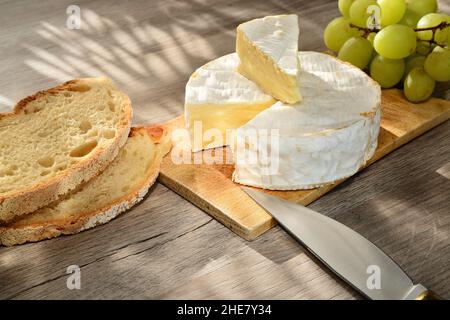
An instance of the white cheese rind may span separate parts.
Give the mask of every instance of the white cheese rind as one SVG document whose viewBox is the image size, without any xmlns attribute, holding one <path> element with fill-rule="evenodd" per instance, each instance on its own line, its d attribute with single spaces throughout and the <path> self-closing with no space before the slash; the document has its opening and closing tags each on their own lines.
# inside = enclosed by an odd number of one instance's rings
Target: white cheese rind
<svg viewBox="0 0 450 320">
<path fill-rule="evenodd" d="M 190 78 L 186 86 L 185 100 L 185 104 L 216 104 L 219 106 L 230 104 L 246 103 L 251 104 L 260 103 L 272 100 L 272 97 L 264 93 L 257 85 L 240 74 L 236 70 L 239 64 L 239 59 L 236 53 L 232 53 L 212 61 L 206 64 L 195 71 Z"/>
<path fill-rule="evenodd" d="M 381 91 L 379 86 L 362 71 L 325 54 L 310 52 L 300 52 L 299 57 L 302 67 L 300 74 L 300 89 L 303 95 L 303 101 L 293 105 L 287 105 L 279 102 L 260 113 L 239 130 L 236 137 L 237 142 L 234 146 L 235 168 L 233 180 L 241 184 L 274 190 L 291 190 L 315 188 L 353 175 L 372 157 L 377 145 L 381 114 Z M 249 162 L 246 157 L 250 155 L 257 157 L 262 150 L 276 150 L 270 139 L 254 144 L 246 144 L 246 154 L 236 149 L 245 138 L 244 133 L 249 129 L 279 129 L 279 153 L 277 171 L 266 174 L 267 167 L 258 162 Z"/>
<path fill-rule="evenodd" d="M 238 27 L 252 43 L 256 46 L 276 63 L 281 70 L 288 74 L 297 76 L 298 70 L 298 61 L 297 57 L 299 32 L 298 21 L 298 16 L 294 14 L 288 15 L 269 16 L 252 20 L 242 24 Z"/>
</svg>

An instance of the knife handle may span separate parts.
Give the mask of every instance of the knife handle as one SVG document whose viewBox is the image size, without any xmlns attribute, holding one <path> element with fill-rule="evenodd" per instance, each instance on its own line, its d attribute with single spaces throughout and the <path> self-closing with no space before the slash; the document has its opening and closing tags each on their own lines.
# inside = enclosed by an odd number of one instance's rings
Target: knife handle
<svg viewBox="0 0 450 320">
<path fill-rule="evenodd" d="M 428 290 L 424 292 L 417 297 L 416 300 L 443 300 L 443 298 L 439 296 L 439 295 L 434 292 L 430 290 Z"/>
</svg>

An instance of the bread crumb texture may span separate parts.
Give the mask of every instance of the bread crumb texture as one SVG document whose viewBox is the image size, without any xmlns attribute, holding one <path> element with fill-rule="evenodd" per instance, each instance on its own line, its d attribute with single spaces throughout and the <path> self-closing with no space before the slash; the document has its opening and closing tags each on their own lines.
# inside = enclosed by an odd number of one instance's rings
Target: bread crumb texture
<svg viewBox="0 0 450 320">
<path fill-rule="evenodd" d="M 115 89 L 109 79 L 103 78 L 93 78 L 70 81 L 58 87 L 36 94 L 21 101 L 17 105 L 14 113 L 0 115 L 0 197 L 41 184 L 63 173 L 88 158 L 97 150 L 102 150 L 112 143 L 118 132 L 118 128 L 127 126 L 129 121 L 124 106 L 129 103 L 127 96 Z"/>
</svg>

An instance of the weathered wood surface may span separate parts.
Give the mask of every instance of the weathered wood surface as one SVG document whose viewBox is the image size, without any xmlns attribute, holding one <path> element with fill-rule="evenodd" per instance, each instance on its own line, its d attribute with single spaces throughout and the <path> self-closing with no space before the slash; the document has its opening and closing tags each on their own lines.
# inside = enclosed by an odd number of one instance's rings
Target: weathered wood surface
<svg viewBox="0 0 450 320">
<path fill-rule="evenodd" d="M 237 236 L 205 213 L 158 183 L 144 202 L 131 211 L 108 224 L 78 235 L 10 248 L 0 248 L 0 298 L 240 298 L 344 299 L 361 298 L 353 290 L 329 272 L 277 226 L 254 241 L 248 242 Z M 192 70 L 212 59 L 234 50 L 234 28 L 239 22 L 263 15 L 291 12 L 299 13 L 302 30 L 301 50 L 324 50 L 321 35 L 327 22 L 338 14 L 336 0 L 235 1 L 155 1 L 78 1 L 82 14 L 82 30 L 66 29 L 66 9 L 73 1 L 0 1 L 0 108 L 7 111 L 14 102 L 29 94 L 73 77 L 106 74 L 131 96 L 135 110 L 135 123 L 164 122 L 182 113 L 184 86 Z M 415 280 L 433 289 L 446 298 L 450 298 L 450 209 L 450 121 L 443 124 L 404 146 L 350 179 L 310 206 L 314 209 L 339 220 L 372 240 L 395 259 Z M 66 268 L 73 264 L 81 266 L 81 290 L 68 290 L 66 286 Z M 437 94 L 447 100 L 450 96 L 449 87 L 441 86 Z M 441 0 L 441 8 L 450 13 L 450 1 Z"/>
</svg>

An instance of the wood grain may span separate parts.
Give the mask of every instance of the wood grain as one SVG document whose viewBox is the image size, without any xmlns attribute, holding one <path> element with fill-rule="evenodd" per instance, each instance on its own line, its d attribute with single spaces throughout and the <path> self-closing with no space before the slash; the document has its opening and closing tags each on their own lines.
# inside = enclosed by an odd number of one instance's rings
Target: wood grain
<svg viewBox="0 0 450 320">
<path fill-rule="evenodd" d="M 164 159 L 159 180 L 166 186 L 208 213 L 237 234 L 247 240 L 252 240 L 261 235 L 275 225 L 276 221 L 252 200 L 246 193 L 241 190 L 240 185 L 232 182 L 233 164 L 195 164 L 193 160 L 195 156 L 204 157 L 202 153 L 194 153 L 189 164 L 175 164 L 170 154 Z M 406 101 L 398 89 L 382 91 L 382 112 L 381 127 L 377 149 L 373 157 L 368 161 L 367 166 L 373 163 L 413 139 L 450 118 L 450 102 L 439 99 L 433 99 L 421 104 L 413 104 Z M 307 206 L 346 180 L 344 179 L 332 184 L 323 186 L 315 189 L 292 191 L 279 191 L 259 190 L 287 200 Z M 185 128 L 184 117 L 180 116 L 169 122 L 169 126 L 179 129 Z M 223 154 L 222 161 L 230 158 L 231 150 L 226 146 L 220 150 Z M 187 149 L 187 145 L 176 148 Z"/>
<path fill-rule="evenodd" d="M 269 299 L 356 299 L 361 297 L 332 274 L 277 226 L 252 242 L 243 240 L 205 213 L 158 183 L 139 206 L 108 224 L 77 235 L 9 248 L 0 247 L 0 298 L 65 299 L 182 298 Z M 136 124 L 165 122 L 183 113 L 184 87 L 192 71 L 208 61 L 234 51 L 234 29 L 239 22 L 262 16 L 290 12 L 299 14 L 301 29 L 301 50 L 324 51 L 322 33 L 327 23 L 339 14 L 336 0 L 189 0 L 136 0 L 130 1 L 78 0 L 82 16 L 82 30 L 66 29 L 66 8 L 75 1 L 69 0 L 50 1 L 0 0 L 0 110 L 6 110 L 23 97 L 71 78 L 104 74 L 112 78 L 132 99 Z M 311 204 L 311 208 L 336 219 L 364 235 L 393 257 L 415 281 L 433 289 L 445 298 L 450 298 L 450 213 L 448 207 L 450 200 L 450 179 L 446 177 L 450 160 L 450 122 L 447 121 L 375 163 Z M 81 266 L 81 290 L 68 290 L 66 268 L 74 264 Z M 450 95 L 447 85 L 441 83 L 435 95 L 448 100 Z M 439 0 L 441 9 L 450 13 L 450 0 Z"/>
</svg>

